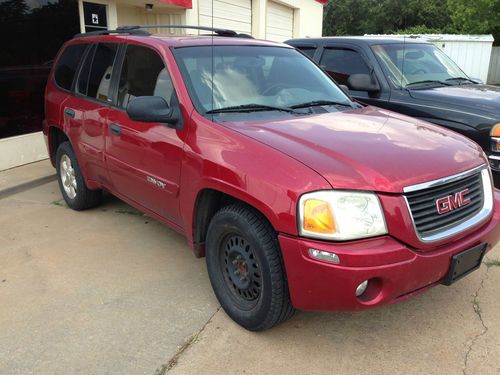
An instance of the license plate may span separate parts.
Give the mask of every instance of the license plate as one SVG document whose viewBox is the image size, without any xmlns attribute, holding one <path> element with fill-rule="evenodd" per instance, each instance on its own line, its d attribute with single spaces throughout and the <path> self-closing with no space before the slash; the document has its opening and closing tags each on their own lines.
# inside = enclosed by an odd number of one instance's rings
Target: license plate
<svg viewBox="0 0 500 375">
<path fill-rule="evenodd" d="M 486 251 L 487 246 L 486 242 L 478 245 L 453 256 L 451 262 L 450 270 L 448 274 L 445 278 L 443 282 L 444 285 L 450 285 L 474 271 L 480 267 L 482 261 Z"/>
</svg>

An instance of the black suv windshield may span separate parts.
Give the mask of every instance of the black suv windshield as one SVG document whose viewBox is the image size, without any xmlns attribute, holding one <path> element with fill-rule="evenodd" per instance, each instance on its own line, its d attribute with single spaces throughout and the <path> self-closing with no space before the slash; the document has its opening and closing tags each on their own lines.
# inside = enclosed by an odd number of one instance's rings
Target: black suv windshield
<svg viewBox="0 0 500 375">
<path fill-rule="evenodd" d="M 471 81 L 462 70 L 443 52 L 438 48 L 432 44 L 404 43 L 392 44 L 375 45 L 371 48 L 380 62 L 388 77 L 396 87 L 415 87 L 419 85 L 428 85 L 432 84 L 443 85 L 451 85 L 460 84 Z"/>
<path fill-rule="evenodd" d="M 280 47 L 258 46 L 243 46 L 202 46 L 175 48 L 174 54 L 195 106 L 200 113 L 223 113 L 225 109 L 235 112 L 240 108 L 242 112 L 251 110 L 260 111 L 266 110 L 287 112 L 291 108 L 310 103 L 324 103 L 328 105 L 341 104 L 340 108 L 351 108 L 352 102 L 315 64 L 294 49 Z"/>
</svg>

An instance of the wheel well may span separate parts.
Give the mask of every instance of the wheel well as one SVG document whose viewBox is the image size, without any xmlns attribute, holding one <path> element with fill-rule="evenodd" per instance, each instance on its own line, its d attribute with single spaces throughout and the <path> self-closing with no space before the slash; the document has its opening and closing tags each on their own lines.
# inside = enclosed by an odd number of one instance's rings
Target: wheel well
<svg viewBox="0 0 500 375">
<path fill-rule="evenodd" d="M 49 130 L 50 159 L 52 163 L 55 167 L 55 156 L 58 148 L 60 144 L 64 142 L 69 140 L 65 133 L 60 129 L 54 126 L 52 126 Z"/>
<path fill-rule="evenodd" d="M 193 246 L 194 252 L 197 257 L 204 257 L 205 253 L 205 240 L 210 222 L 214 215 L 222 208 L 231 204 L 237 203 L 241 203 L 251 207 L 262 215 L 263 218 L 267 219 L 260 211 L 244 202 L 232 196 L 217 190 L 209 189 L 203 189 L 198 195 L 196 202 L 193 220 Z"/>
</svg>

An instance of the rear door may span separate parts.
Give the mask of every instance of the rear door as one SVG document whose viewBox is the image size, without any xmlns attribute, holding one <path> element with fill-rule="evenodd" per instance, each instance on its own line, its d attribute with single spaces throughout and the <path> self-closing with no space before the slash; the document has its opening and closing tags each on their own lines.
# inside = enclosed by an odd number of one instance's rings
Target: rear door
<svg viewBox="0 0 500 375">
<path fill-rule="evenodd" d="M 105 185 L 109 185 L 109 180 L 104 160 L 106 121 L 111 102 L 111 96 L 110 85 L 115 64 L 118 55 L 119 43 L 99 43 L 92 45 L 88 52 L 81 69 L 76 83 L 73 109 L 82 115 L 82 124 L 78 132 L 78 148 L 83 157 L 80 163 L 85 170 L 87 179 L 98 181 Z"/>
<path fill-rule="evenodd" d="M 129 44 L 124 52 L 115 97 L 116 105 L 109 110 L 107 118 L 106 145 L 106 156 L 108 169 L 114 189 L 118 193 L 174 223 L 180 223 L 179 205 L 178 198 L 180 173 L 184 142 L 181 138 L 185 130 L 177 130 L 160 123 L 144 123 L 131 120 L 126 113 L 127 104 L 137 96 L 162 96 L 170 106 L 178 106 L 174 87 L 168 69 L 159 53 L 151 48 L 141 45 Z"/>
</svg>

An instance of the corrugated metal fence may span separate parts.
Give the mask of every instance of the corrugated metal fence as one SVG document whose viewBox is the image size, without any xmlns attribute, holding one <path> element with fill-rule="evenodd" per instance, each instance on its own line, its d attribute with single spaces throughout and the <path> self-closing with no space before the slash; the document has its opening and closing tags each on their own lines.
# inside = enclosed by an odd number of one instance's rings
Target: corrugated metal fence
<svg viewBox="0 0 500 375">
<path fill-rule="evenodd" d="M 500 47 L 493 47 L 492 49 L 489 70 L 488 79 L 488 83 L 491 84 L 500 84 Z"/>
</svg>

